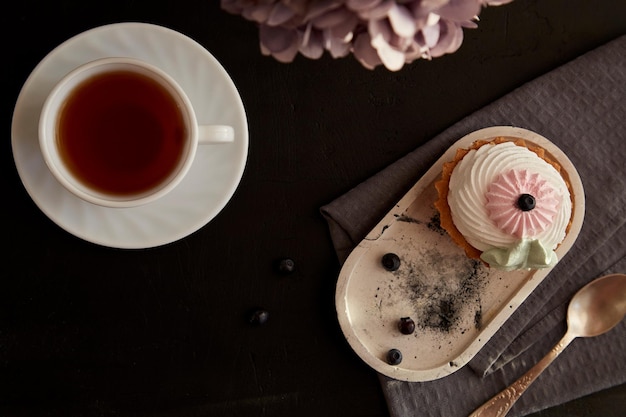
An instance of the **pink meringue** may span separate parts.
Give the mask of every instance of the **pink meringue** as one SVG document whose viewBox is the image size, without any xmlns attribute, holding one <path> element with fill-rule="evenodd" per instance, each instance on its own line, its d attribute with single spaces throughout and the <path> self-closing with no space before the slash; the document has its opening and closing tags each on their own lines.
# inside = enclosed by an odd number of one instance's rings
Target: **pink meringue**
<svg viewBox="0 0 626 417">
<path fill-rule="evenodd" d="M 498 176 L 487 188 L 486 197 L 487 201 L 486 206 L 489 218 L 495 223 L 497 227 L 506 233 L 521 238 L 531 237 L 545 230 L 551 225 L 561 203 L 561 198 L 547 181 L 541 178 L 539 174 L 530 172 L 526 170 L 518 170 L 514 169 Z M 525 211 L 518 207 L 518 200 L 521 194 L 529 194 L 535 198 L 535 208 Z"/>
</svg>

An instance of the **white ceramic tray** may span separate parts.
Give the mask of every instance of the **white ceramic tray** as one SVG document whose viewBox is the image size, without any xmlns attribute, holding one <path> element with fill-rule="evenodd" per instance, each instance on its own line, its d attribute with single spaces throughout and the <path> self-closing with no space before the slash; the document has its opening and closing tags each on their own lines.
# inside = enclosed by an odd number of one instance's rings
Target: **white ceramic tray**
<svg viewBox="0 0 626 417">
<path fill-rule="evenodd" d="M 434 183 L 440 178 L 443 163 L 452 160 L 457 149 L 467 147 L 476 140 L 493 138 L 499 136 L 520 138 L 544 148 L 549 156 L 560 163 L 570 182 L 573 196 L 573 221 L 568 235 L 556 251 L 559 259 L 571 248 L 582 226 L 585 208 L 583 187 L 576 169 L 564 153 L 544 137 L 525 129 L 509 127 L 491 127 L 474 132 L 457 141 L 427 172 L 377 225 L 349 256 L 340 273 L 337 286 L 336 304 L 340 326 L 347 340 L 357 354 L 373 369 L 391 378 L 409 381 L 426 381 L 441 378 L 456 371 L 471 359 L 547 275 L 550 269 L 506 272 L 488 268 L 480 262 L 469 259 L 439 226 L 438 213 L 433 205 L 437 198 Z M 401 266 L 396 272 L 389 272 L 381 266 L 381 257 L 387 253 L 395 253 L 401 258 Z M 410 335 L 402 335 L 396 326 L 401 317 L 410 317 L 416 322 L 416 331 Z M 388 365 L 386 355 L 391 348 L 402 351 L 403 361 L 396 366 Z"/>
</svg>

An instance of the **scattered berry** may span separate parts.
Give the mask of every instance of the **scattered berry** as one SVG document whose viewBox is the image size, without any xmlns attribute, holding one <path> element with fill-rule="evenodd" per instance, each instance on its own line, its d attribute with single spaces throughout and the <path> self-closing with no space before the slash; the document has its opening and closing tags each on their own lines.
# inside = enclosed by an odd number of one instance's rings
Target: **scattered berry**
<svg viewBox="0 0 626 417">
<path fill-rule="evenodd" d="M 390 349 L 387 354 L 387 360 L 388 364 L 393 365 L 397 365 L 401 363 L 402 359 L 402 353 L 397 349 Z"/>
<path fill-rule="evenodd" d="M 517 204 L 518 208 L 523 211 L 529 211 L 534 209 L 536 205 L 536 202 L 535 197 L 529 194 L 521 194 L 518 199 Z"/>
<path fill-rule="evenodd" d="M 401 333 L 407 335 L 412 334 L 415 330 L 415 322 L 409 317 L 402 317 L 398 323 L 398 327 Z"/>
<path fill-rule="evenodd" d="M 385 269 L 389 271 L 395 271 L 399 269 L 400 265 L 400 259 L 397 254 L 391 253 L 386 253 L 382 258 L 382 264 Z"/>
<path fill-rule="evenodd" d="M 281 259 L 277 264 L 277 269 L 279 273 L 284 274 L 289 274 L 295 271 L 295 263 L 292 259 L 288 258 L 284 258 L 286 259 Z"/>
<path fill-rule="evenodd" d="M 262 325 L 266 323 L 269 317 L 269 312 L 266 310 L 259 308 L 252 310 L 249 314 L 248 320 L 250 324 L 257 326 L 258 326 Z"/>
</svg>

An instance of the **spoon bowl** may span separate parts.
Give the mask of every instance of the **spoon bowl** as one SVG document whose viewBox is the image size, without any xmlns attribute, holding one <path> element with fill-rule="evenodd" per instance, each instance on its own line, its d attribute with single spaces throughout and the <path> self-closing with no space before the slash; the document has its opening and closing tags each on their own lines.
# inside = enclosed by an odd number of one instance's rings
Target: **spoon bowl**
<svg viewBox="0 0 626 417">
<path fill-rule="evenodd" d="M 579 290 L 570 302 L 567 314 L 568 332 L 578 337 L 591 337 L 600 335 L 610 330 L 622 320 L 626 314 L 626 274 L 613 274 L 596 279 Z"/>
<path fill-rule="evenodd" d="M 551 350 L 548 354 L 516 381 L 473 412 L 469 417 L 483 417 L 496 416 L 501 417 L 507 414 L 514 404 L 537 377 L 576 337 L 594 337 L 607 332 L 617 325 L 626 315 L 626 274 L 611 274 L 596 279 L 581 288 L 571 299 L 567 312 L 567 330 L 564 336 Z"/>
</svg>

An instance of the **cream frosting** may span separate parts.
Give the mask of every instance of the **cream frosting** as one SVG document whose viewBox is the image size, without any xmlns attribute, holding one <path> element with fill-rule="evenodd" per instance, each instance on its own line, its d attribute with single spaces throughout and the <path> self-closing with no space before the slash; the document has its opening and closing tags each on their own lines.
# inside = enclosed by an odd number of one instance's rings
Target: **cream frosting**
<svg viewBox="0 0 626 417">
<path fill-rule="evenodd" d="M 490 265 L 508 271 L 520 269 L 531 269 L 544 268 L 554 266 L 557 262 L 557 254 L 552 250 L 546 249 L 538 240 L 522 238 L 516 242 L 516 244 L 508 248 L 496 248 L 485 251 L 481 255 L 481 259 Z"/>
<path fill-rule="evenodd" d="M 489 265 L 506 269 L 547 267 L 556 263 L 556 254 L 552 253 L 564 238 L 571 215 L 572 207 L 567 185 L 560 174 L 555 168 L 526 147 L 518 146 L 510 141 L 497 144 L 489 144 L 470 150 L 456 166 L 451 175 L 449 186 L 448 202 L 454 224 L 470 245 L 481 251 Z M 520 214 L 521 210 L 511 206 L 515 193 L 537 193 L 537 208 Z M 507 220 L 506 212 L 511 214 Z"/>
</svg>

